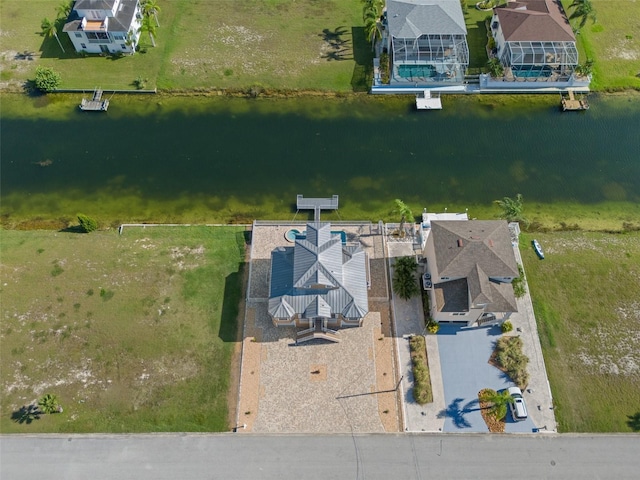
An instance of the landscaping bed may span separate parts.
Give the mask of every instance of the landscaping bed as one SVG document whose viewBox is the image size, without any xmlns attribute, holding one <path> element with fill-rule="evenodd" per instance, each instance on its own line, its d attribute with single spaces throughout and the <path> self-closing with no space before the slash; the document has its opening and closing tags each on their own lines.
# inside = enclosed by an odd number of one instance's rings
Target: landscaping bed
<svg viewBox="0 0 640 480">
<path fill-rule="evenodd" d="M 410 340 L 410 345 L 414 382 L 413 394 L 415 401 L 421 405 L 433 402 L 433 395 L 427 356 L 426 353 L 426 345 L 425 338 L 421 335 L 413 335 Z"/>
</svg>

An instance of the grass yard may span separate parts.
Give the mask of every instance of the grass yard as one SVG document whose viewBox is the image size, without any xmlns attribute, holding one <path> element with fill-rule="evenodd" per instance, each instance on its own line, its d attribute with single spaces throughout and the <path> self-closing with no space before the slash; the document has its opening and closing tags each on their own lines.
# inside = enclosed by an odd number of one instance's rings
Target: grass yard
<svg viewBox="0 0 640 480">
<path fill-rule="evenodd" d="M 581 64 L 588 58 L 595 60 L 593 80 L 590 87 L 595 90 L 617 90 L 631 88 L 640 89 L 640 21 L 640 4 L 634 0 L 592 0 L 597 19 L 595 24 L 589 19 L 583 27 L 579 27 L 580 19 L 572 19 L 571 23 L 574 29 L 579 31 L 577 36 Z M 570 17 L 574 10 L 569 7 L 573 0 L 562 0 L 566 12 Z"/>
<path fill-rule="evenodd" d="M 147 87 L 172 90 L 231 89 L 236 90 L 263 89 L 319 90 L 343 92 L 368 90 L 371 74 L 371 50 L 364 36 L 361 0 L 241 0 L 237 1 L 219 0 L 166 0 L 158 2 L 162 10 L 159 16 L 160 26 L 157 33 L 157 47 L 153 48 L 147 36 L 141 40 L 142 53 L 117 59 L 97 56 L 82 57 L 76 54 L 66 34 L 59 35 L 67 53 L 62 52 L 54 38 L 45 39 L 39 34 L 42 17 L 54 20 L 59 0 L 29 0 L 29 8 L 20 0 L 0 0 L 0 86 L 17 88 L 34 74 L 37 65 L 51 66 L 62 74 L 62 88 L 93 89 L 96 85 L 106 89 L 132 89 L 135 78 L 148 79 Z M 578 28 L 579 19 L 571 22 L 580 30 L 578 39 L 581 63 L 591 57 L 596 61 L 592 89 L 640 88 L 640 25 L 636 20 L 640 14 L 640 6 L 633 0 L 592 0 L 599 21 Z M 468 6 L 465 16 L 471 57 L 469 73 L 479 74 L 486 64 L 486 29 L 483 20 L 491 13 L 478 11 L 473 0 L 465 0 Z M 572 0 L 562 0 L 570 16 Z"/>
<path fill-rule="evenodd" d="M 629 432 L 628 417 L 640 412 L 640 263 L 640 232 L 613 235 L 600 233 L 578 232 L 557 232 L 552 234 L 535 234 L 545 250 L 546 260 L 538 260 L 531 246 L 532 235 L 522 235 L 521 245 L 528 282 L 532 296 L 545 360 L 553 394 L 559 430 L 563 432 Z"/>
<path fill-rule="evenodd" d="M 115 231 L 98 231 L 88 234 L 47 231 L 2 231 L 1 292 L 1 412 L 0 425 L 2 433 L 72 432 L 226 431 L 230 426 L 228 401 L 231 366 L 236 340 L 238 310 L 242 297 L 242 278 L 244 255 L 244 229 L 230 227 L 165 227 L 144 229 L 127 228 L 121 237 Z M 20 407 L 27 405 L 45 393 L 57 394 L 64 412 L 21 423 L 15 416 Z"/>
<path fill-rule="evenodd" d="M 366 91 L 368 87 L 365 77 L 371 74 L 371 51 L 364 37 L 361 4 L 358 0 L 339 1 L 295 0 L 212 0 L 202 1 L 184 0 L 158 1 L 161 10 L 157 35 L 157 47 L 153 48 L 145 35 L 140 44 L 146 52 L 117 59 L 90 55 L 84 58 L 76 54 L 66 34 L 59 35 L 67 53 L 63 54 L 54 37 L 45 40 L 39 35 L 41 18 L 54 19 L 59 0 L 30 0 L 28 10 L 22 0 L 0 0 L 1 45 L 0 49 L 1 83 L 15 86 L 32 77 L 37 65 L 51 66 L 62 74 L 63 88 L 92 88 L 97 85 L 105 89 L 133 89 L 133 81 L 139 76 L 148 79 L 147 88 L 181 89 L 223 88 L 246 89 L 250 87 L 342 91 Z M 16 53 L 33 52 L 32 60 L 16 58 Z"/>
</svg>

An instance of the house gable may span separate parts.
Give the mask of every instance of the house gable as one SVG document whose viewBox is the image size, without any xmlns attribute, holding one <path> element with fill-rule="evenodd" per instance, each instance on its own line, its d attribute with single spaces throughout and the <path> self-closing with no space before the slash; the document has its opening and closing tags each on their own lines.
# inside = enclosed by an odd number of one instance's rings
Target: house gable
<svg viewBox="0 0 640 480">
<path fill-rule="evenodd" d="M 466 35 L 467 31 L 459 0 L 388 0 L 387 5 L 389 30 L 391 35 L 396 38 L 416 38 L 428 34 L 459 34 Z"/>
<path fill-rule="evenodd" d="M 474 309 L 481 311 L 512 312 L 518 310 L 511 282 L 519 274 L 506 221 L 432 221 L 429 241 L 433 243 L 434 256 L 430 266 L 434 287 L 437 310 L 444 312 L 469 312 Z"/>
<path fill-rule="evenodd" d="M 368 302 L 366 270 L 366 255 L 359 245 L 343 245 L 340 235 L 332 233 L 330 223 L 308 223 L 305 238 L 296 238 L 294 247 L 279 247 L 272 252 L 271 274 L 268 310 L 273 319 L 291 322 L 301 319 L 328 318 L 336 319 L 361 320 L 368 312 Z"/>
<path fill-rule="evenodd" d="M 575 42 L 575 38 L 569 22 L 559 4 L 553 0 L 522 0 L 518 2 L 509 3 L 504 6 L 494 8 L 494 12 L 499 21 L 505 41 L 509 42 L 518 41 L 554 41 Z"/>
</svg>

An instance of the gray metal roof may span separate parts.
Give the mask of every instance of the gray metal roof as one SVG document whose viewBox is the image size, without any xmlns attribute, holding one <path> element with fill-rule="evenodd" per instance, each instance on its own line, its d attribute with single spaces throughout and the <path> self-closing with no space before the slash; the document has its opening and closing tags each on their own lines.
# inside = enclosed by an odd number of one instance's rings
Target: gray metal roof
<svg viewBox="0 0 640 480">
<path fill-rule="evenodd" d="M 78 15 L 77 10 L 97 9 L 98 10 L 109 10 L 113 7 L 114 0 L 78 0 L 74 6 L 74 9 L 68 18 L 67 23 L 63 26 L 63 31 L 68 32 L 78 31 L 82 30 L 81 26 L 82 18 Z M 109 21 L 108 32 L 123 32 L 125 33 L 129 31 L 133 22 L 136 10 L 137 0 L 121 0 L 121 6 L 114 17 L 109 17 Z"/>
<path fill-rule="evenodd" d="M 443 34 L 466 35 L 467 31 L 459 0 L 387 0 L 387 19 L 391 36 L 398 38 L 416 38 L 426 34 Z"/>
<path fill-rule="evenodd" d="M 272 253 L 269 308 L 269 313 L 276 318 L 292 318 L 295 312 L 303 318 L 329 317 L 333 314 L 340 314 L 347 318 L 355 319 L 364 317 L 368 312 L 368 303 L 366 273 L 366 255 L 359 245 L 342 245 L 340 235 L 331 233 L 331 223 L 308 223 L 306 238 L 296 239 L 294 247 L 278 247 Z"/>
<path fill-rule="evenodd" d="M 76 0 L 76 1 L 73 7 L 76 10 L 111 10 L 113 7 L 116 0 Z M 124 2 L 127 0 L 121 0 Z"/>
</svg>

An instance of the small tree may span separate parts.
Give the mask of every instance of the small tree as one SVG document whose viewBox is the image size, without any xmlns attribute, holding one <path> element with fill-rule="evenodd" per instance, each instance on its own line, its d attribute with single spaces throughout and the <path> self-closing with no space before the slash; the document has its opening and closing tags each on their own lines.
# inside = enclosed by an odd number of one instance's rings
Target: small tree
<svg viewBox="0 0 640 480">
<path fill-rule="evenodd" d="M 139 30 L 142 33 L 147 33 L 151 41 L 153 47 L 156 47 L 155 39 L 156 29 L 156 25 L 151 21 L 151 17 L 145 16 L 142 21 L 141 26 Z"/>
<path fill-rule="evenodd" d="M 403 238 L 405 234 L 404 229 L 404 225 L 407 219 L 411 219 L 413 222 L 413 215 L 412 211 L 409 206 L 399 199 L 395 199 L 395 212 L 401 215 L 401 219 L 399 229 L 399 235 Z"/>
<path fill-rule="evenodd" d="M 155 20 L 157 28 L 159 25 L 157 14 L 162 11 L 155 0 L 145 0 L 142 4 L 142 12 L 144 16 L 149 17 L 153 16 Z"/>
<path fill-rule="evenodd" d="M 61 82 L 61 78 L 59 74 L 50 67 L 44 67 L 40 66 L 36 68 L 34 84 L 40 91 L 48 93 L 56 90 L 59 86 Z"/>
<path fill-rule="evenodd" d="M 57 18 L 61 19 L 65 19 L 70 15 L 74 1 L 75 0 L 65 0 L 60 3 L 56 9 L 57 13 Z"/>
<path fill-rule="evenodd" d="M 61 410 L 57 397 L 53 394 L 46 393 L 39 401 L 38 404 L 42 412 L 46 414 L 50 414 L 60 412 Z"/>
<path fill-rule="evenodd" d="M 506 417 L 508 404 L 509 405 L 513 400 L 507 389 L 500 392 L 490 389 L 484 389 L 479 397 L 480 401 L 492 404 L 488 408 L 489 412 L 498 420 L 502 420 Z"/>
<path fill-rule="evenodd" d="M 510 222 L 521 222 L 526 228 L 529 224 L 529 220 L 523 215 L 523 199 L 522 195 L 518 193 L 515 199 L 509 197 L 505 197 L 501 200 L 495 200 L 494 203 L 500 207 L 502 211 L 500 217 Z"/>
<path fill-rule="evenodd" d="M 45 18 L 41 21 L 41 34 L 46 38 L 55 37 L 61 49 L 64 54 L 65 51 L 60 40 L 58 36 L 57 30 L 57 26 L 55 22 L 51 22 L 49 19 Z"/>
<path fill-rule="evenodd" d="M 502 64 L 498 58 L 494 57 L 489 59 L 486 65 L 489 72 L 492 77 L 497 78 L 504 76 L 504 68 Z M 495 46 L 495 40 L 494 43 Z"/>
<path fill-rule="evenodd" d="M 419 286 L 415 277 L 415 273 L 417 269 L 417 264 L 414 257 L 407 256 L 396 259 L 394 267 L 393 286 L 394 292 L 401 298 L 407 300 L 419 293 Z"/>
<path fill-rule="evenodd" d="M 79 213 L 77 216 L 78 218 L 80 229 L 85 233 L 89 233 L 97 229 L 98 225 L 96 220 L 83 214 Z"/>
</svg>

